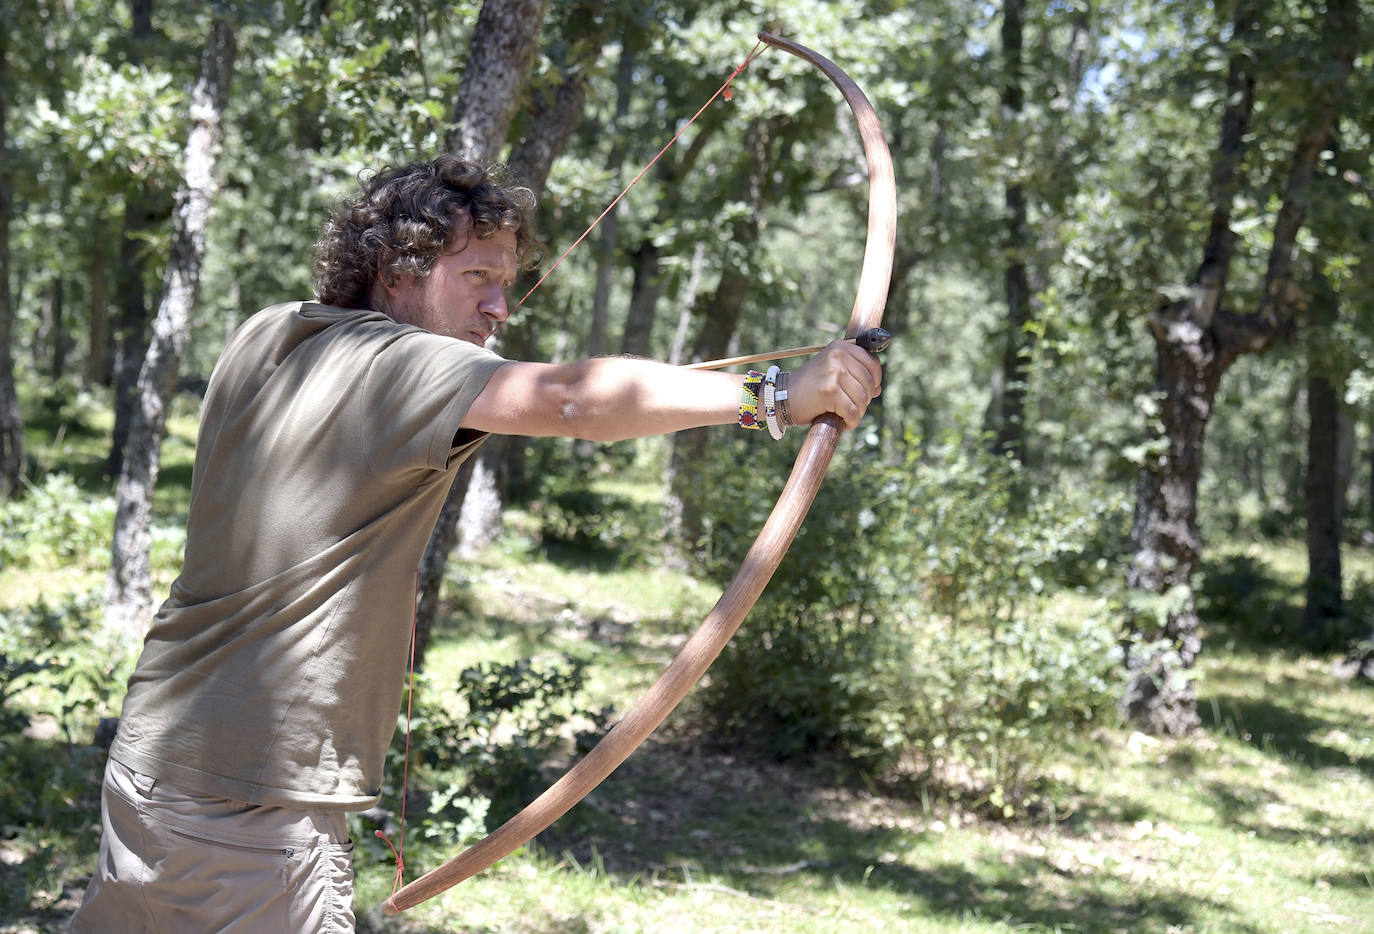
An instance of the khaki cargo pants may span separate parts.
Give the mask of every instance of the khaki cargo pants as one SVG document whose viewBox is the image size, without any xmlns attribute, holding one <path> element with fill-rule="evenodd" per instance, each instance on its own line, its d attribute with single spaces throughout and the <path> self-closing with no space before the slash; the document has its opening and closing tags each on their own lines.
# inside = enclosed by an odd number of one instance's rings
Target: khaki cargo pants
<svg viewBox="0 0 1374 934">
<path fill-rule="evenodd" d="M 345 934 L 353 933 L 351 846 L 343 813 L 266 807 L 185 793 L 110 759 L 102 791 L 102 836 L 97 867 L 69 930 L 77 934 Z"/>
</svg>

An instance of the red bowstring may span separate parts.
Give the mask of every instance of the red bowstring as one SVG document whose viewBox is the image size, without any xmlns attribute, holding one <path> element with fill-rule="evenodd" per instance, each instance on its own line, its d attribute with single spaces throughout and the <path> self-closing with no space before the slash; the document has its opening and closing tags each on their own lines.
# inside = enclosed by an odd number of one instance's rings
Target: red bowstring
<svg viewBox="0 0 1374 934">
<path fill-rule="evenodd" d="M 736 67 L 721 86 L 678 131 L 672 138 L 615 198 L 564 253 L 560 256 L 510 311 L 518 309 L 543 282 L 561 263 L 592 231 L 629 191 L 677 141 L 702 113 L 723 93 L 726 100 L 733 99 L 729 84 L 763 51 L 764 43 L 760 40 L 741 64 Z"/>
<path fill-rule="evenodd" d="M 405 750 L 400 808 L 399 850 L 381 829 L 375 830 L 375 835 L 386 843 L 391 849 L 396 862 L 396 873 L 393 888 L 393 896 L 401 888 L 403 880 L 404 862 L 403 858 L 405 825 L 406 802 L 408 785 L 408 764 L 410 747 L 412 714 L 415 683 L 415 652 L 418 623 L 419 575 L 417 569 L 415 590 L 416 594 L 413 610 L 409 665 L 409 683 L 405 737 Z"/>
</svg>

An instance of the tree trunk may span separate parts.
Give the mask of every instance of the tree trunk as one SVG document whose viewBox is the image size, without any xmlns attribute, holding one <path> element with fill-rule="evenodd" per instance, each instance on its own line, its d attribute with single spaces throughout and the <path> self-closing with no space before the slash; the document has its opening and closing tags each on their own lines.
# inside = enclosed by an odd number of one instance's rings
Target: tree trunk
<svg viewBox="0 0 1374 934">
<path fill-rule="evenodd" d="M 494 162 L 506 142 L 511 120 L 537 51 L 547 0 L 484 0 L 470 43 L 469 53 L 454 108 L 454 124 L 445 138 L 448 150 L 484 162 Z M 419 567 L 416 625 L 415 667 L 422 668 L 434 624 L 437 619 L 443 580 L 451 554 L 459 539 L 461 518 L 476 471 L 478 496 L 487 497 L 487 490 L 495 490 L 495 475 L 490 466 L 480 467 L 485 449 L 502 439 L 493 438 L 460 469 L 445 501 Z M 527 173 L 540 167 L 534 161 L 516 172 L 526 184 L 532 184 Z"/>
<path fill-rule="evenodd" d="M 145 284 L 148 233 L 166 221 L 170 215 L 171 203 L 165 192 L 145 180 L 126 193 L 116 279 L 117 317 L 114 327 L 115 348 L 111 372 L 114 394 L 114 423 L 110 449 L 106 461 L 106 471 L 116 477 L 121 471 L 130 424 L 137 406 L 137 383 L 147 348 L 148 306 Z M 130 63 L 137 65 L 144 62 L 156 37 L 153 21 L 153 0 L 133 0 L 130 5 L 131 23 L 128 52 Z"/>
<path fill-rule="evenodd" d="M 0 501 L 13 496 L 20 487 L 24 470 L 23 427 L 15 386 L 13 352 L 14 312 L 10 289 L 10 223 L 13 200 L 13 178 L 10 163 L 7 130 L 7 111 L 11 94 L 0 92 Z M 8 60 L 8 30 L 0 30 L 0 88 L 10 88 L 12 84 Z"/>
<path fill-rule="evenodd" d="M 107 623 L 128 644 L 143 634 L 151 601 L 148 552 L 152 497 L 158 472 L 161 442 L 165 435 L 167 414 L 187 340 L 202 266 L 224 111 L 234 70 L 235 38 L 231 23 L 216 16 L 209 31 L 199 78 L 190 98 L 191 129 L 185 146 L 183 181 L 177 193 L 168 264 L 152 338 L 139 375 L 137 401 L 116 492 L 116 515 L 110 574 L 107 585 Z"/>
<path fill-rule="evenodd" d="M 582 113 L 586 97 L 588 77 L 587 65 L 597 59 L 607 37 L 598 0 L 565 7 L 565 15 L 577 25 L 565 25 L 562 34 L 575 36 L 578 59 L 560 63 L 561 81 L 551 88 L 544 88 L 531 95 L 528 130 L 513 147 L 508 164 L 515 175 L 537 193 L 542 193 L 556 156 L 563 151 Z M 493 438 L 476 454 L 458 524 L 457 539 L 469 555 L 483 549 L 499 535 L 512 463 L 522 461 L 527 440 L 516 435 Z M 507 326 L 500 345 L 503 352 L 515 359 L 527 359 L 533 352 L 534 329 L 525 322 Z"/>
<path fill-rule="evenodd" d="M 1020 140 L 1024 105 L 1022 44 L 1024 7 L 1023 0 L 1004 0 L 1004 17 L 1001 31 L 1005 74 L 1002 96 L 1003 119 L 1008 126 L 1009 134 L 1017 142 L 1011 165 L 1003 169 L 1009 174 L 1005 190 L 1006 223 L 1004 253 L 1004 284 L 1007 312 L 999 385 L 1000 397 L 995 444 L 998 452 L 1025 463 L 1024 423 L 1029 374 L 1026 325 L 1030 318 L 1031 295 L 1026 259 L 1031 249 L 1031 238 L 1028 225 L 1026 193 L 1020 179 L 1023 168 L 1024 153 Z"/>
<path fill-rule="evenodd" d="M 617 264 L 619 244 L 619 203 L 614 202 L 600 223 L 601 233 L 597 246 L 597 265 L 586 351 L 587 356 L 598 356 L 606 353 L 607 339 L 607 327 L 612 279 Z M 623 140 L 625 119 L 634 85 L 635 49 L 627 36 L 623 41 L 617 68 L 616 85 L 616 101 L 613 122 L 606 130 L 612 137 L 612 145 L 607 157 L 606 167 L 617 191 L 622 188 L 622 170 L 626 152 Z"/>
<path fill-rule="evenodd" d="M 1244 5 L 1237 12 L 1220 137 L 1211 182 L 1212 220 L 1188 296 L 1160 305 L 1149 319 L 1157 357 L 1155 397 L 1159 410 L 1147 432 L 1147 446 L 1154 451 L 1140 473 L 1132 537 L 1134 553 L 1127 584 L 1147 595 L 1148 611 L 1132 616 L 1125 657 L 1128 680 L 1121 707 L 1128 718 L 1149 732 L 1179 735 L 1199 725 L 1191 668 L 1201 648 L 1192 581 L 1202 551 L 1195 510 L 1205 436 L 1220 379 L 1239 354 L 1262 351 L 1292 331 L 1295 291 L 1292 279 L 1293 255 L 1318 157 L 1332 135 L 1338 99 L 1352 67 L 1357 37 L 1354 0 L 1333 0 L 1325 25 L 1330 67 L 1324 84 L 1315 90 L 1308 121 L 1295 143 L 1282 203 L 1276 218 L 1262 297 L 1254 314 L 1236 314 L 1222 308 L 1235 239 L 1230 222 L 1234 197 L 1242 184 L 1241 165 L 1254 102 L 1255 83 L 1248 46 L 1255 38 L 1257 17 Z"/>
<path fill-rule="evenodd" d="M 705 260 L 705 244 L 699 241 L 695 246 L 688 279 L 680 301 L 678 321 L 669 353 L 668 360 L 672 365 L 681 365 L 686 352 L 686 344 L 693 308 L 695 304 Z"/>
<path fill-rule="evenodd" d="M 1332 624 L 1343 616 L 1341 540 L 1344 486 L 1339 475 L 1342 392 L 1339 376 L 1331 372 L 1327 350 L 1331 330 L 1338 317 L 1338 297 L 1318 272 L 1308 344 L 1307 407 L 1308 418 L 1307 457 L 1304 487 L 1307 549 L 1309 569 L 1303 618 L 1303 632 L 1313 645 L 1324 646 L 1330 636 Z"/>
<path fill-rule="evenodd" d="M 666 495 L 663 510 L 664 525 L 667 532 L 664 558 L 671 566 L 685 565 L 683 552 L 675 543 L 687 542 L 683 516 L 688 505 L 682 500 L 681 491 L 689 489 L 688 485 L 676 482 L 680 469 L 685 469 L 689 460 L 685 450 L 679 450 L 679 439 L 675 438 L 671 446 L 669 463 L 665 476 Z M 685 358 L 687 337 L 705 260 L 705 244 L 699 241 L 694 250 L 688 280 L 681 299 L 677 325 L 667 361 L 679 366 Z M 699 518 L 693 517 L 694 526 L 700 528 Z"/>
<path fill-rule="evenodd" d="M 707 455 L 710 429 L 698 428 L 677 432 L 672 437 L 672 447 L 668 471 L 668 487 L 683 543 L 689 549 L 695 548 L 704 530 L 704 506 L 709 493 L 698 481 L 702 462 Z M 723 270 L 716 289 L 706 304 L 706 310 L 690 356 L 693 361 L 727 357 L 730 342 L 738 327 L 744 304 L 754 280 L 739 266 L 728 265 Z M 732 224 L 732 240 L 750 253 L 755 248 L 760 232 L 760 218 L 756 211 Z"/>
<path fill-rule="evenodd" d="M 709 493 L 696 481 L 708 450 L 709 429 L 691 429 L 673 434 L 667 478 L 672 507 L 679 517 L 682 540 L 687 549 L 694 548 L 702 535 L 704 499 Z M 713 295 L 705 303 L 705 311 L 690 354 L 690 359 L 699 361 L 727 356 L 730 343 L 738 328 L 745 301 L 755 281 L 746 264 L 733 262 L 725 264 Z M 730 223 L 730 240 L 738 249 L 738 255 L 753 256 L 762 232 L 762 210 L 767 198 L 778 121 L 765 120 L 752 124 L 746 135 L 746 146 L 751 155 L 744 190 L 748 193 L 749 211 Z M 689 168 L 692 163 L 684 159 L 684 166 Z"/>
<path fill-rule="evenodd" d="M 1155 394 L 1160 401 L 1159 432 L 1152 432 L 1150 443 L 1164 447 L 1140 473 L 1132 534 L 1134 557 L 1127 577 L 1130 588 L 1163 598 L 1167 603 L 1152 621 L 1146 613 L 1131 622 L 1137 642 L 1128 645 L 1126 661 L 1130 678 L 1122 705 L 1127 717 L 1153 732 L 1179 736 L 1200 725 L 1190 671 L 1201 648 L 1194 597 L 1190 584 L 1202 553 L 1196 521 L 1197 487 L 1201 472 L 1206 429 L 1224 365 L 1218 357 L 1215 336 L 1202 328 L 1179 326 L 1169 338 L 1157 339 Z"/>
<path fill-rule="evenodd" d="M 83 370 L 83 381 L 88 386 L 108 384 L 110 376 L 110 338 L 108 312 L 109 294 L 107 220 L 101 212 L 92 224 L 92 245 L 89 261 L 88 351 Z"/>
<path fill-rule="evenodd" d="M 652 336 L 658 302 L 662 292 L 662 280 L 660 260 L 661 249 L 649 239 L 641 242 L 633 257 L 633 276 L 631 294 L 624 327 L 620 352 L 627 355 L 649 357 L 653 353 Z"/>
<path fill-rule="evenodd" d="M 38 329 L 33 347 L 33 363 L 35 372 L 45 372 L 54 385 L 62 379 L 65 369 L 67 346 L 67 336 L 65 330 L 65 291 L 63 281 L 60 276 L 51 281 L 42 301 L 42 310 Z"/>
<path fill-rule="evenodd" d="M 499 155 L 538 49 L 539 35 L 548 0 L 484 0 L 474 29 L 453 115 L 453 125 L 446 138 L 446 149 L 480 162 L 493 162 Z"/>
</svg>

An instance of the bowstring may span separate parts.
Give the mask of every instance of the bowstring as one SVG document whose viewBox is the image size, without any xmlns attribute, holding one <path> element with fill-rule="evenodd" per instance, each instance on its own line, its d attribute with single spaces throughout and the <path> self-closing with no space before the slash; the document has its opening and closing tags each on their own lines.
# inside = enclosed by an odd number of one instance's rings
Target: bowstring
<svg viewBox="0 0 1374 934">
<path fill-rule="evenodd" d="M 607 206 L 588 227 L 558 258 L 510 311 L 520 308 L 574 249 L 587 237 L 621 200 L 677 141 L 704 111 L 719 97 L 724 95 L 726 100 L 733 99 L 730 86 L 734 79 L 758 57 L 767 46 L 760 39 L 744 60 L 730 74 L 716 91 L 679 130 Z"/>
<path fill-rule="evenodd" d="M 413 609 L 409 659 L 409 680 L 407 699 L 403 780 L 400 795 L 399 846 L 393 843 L 383 829 L 378 829 L 373 833 L 391 848 L 396 864 L 396 869 L 392 895 L 396 894 L 403 884 L 406 807 L 408 792 L 408 770 L 411 741 L 412 712 L 415 687 L 415 656 L 418 628 L 419 574 L 417 569 L 415 588 L 415 601 Z"/>
</svg>

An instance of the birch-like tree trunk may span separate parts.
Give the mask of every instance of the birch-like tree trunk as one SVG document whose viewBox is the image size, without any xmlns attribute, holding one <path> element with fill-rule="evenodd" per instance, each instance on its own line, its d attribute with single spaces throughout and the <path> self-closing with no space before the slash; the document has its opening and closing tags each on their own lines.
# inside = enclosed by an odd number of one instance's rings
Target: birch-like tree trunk
<svg viewBox="0 0 1374 934">
<path fill-rule="evenodd" d="M 619 204 L 613 204 L 600 224 L 601 229 L 596 248 L 597 261 L 589 327 L 585 351 L 588 356 L 604 355 L 607 345 L 607 328 L 612 280 L 618 262 L 619 248 Z M 635 61 L 634 47 L 628 38 L 623 38 L 619 58 L 616 81 L 616 101 L 613 121 L 608 130 L 612 135 L 612 145 L 607 158 L 606 167 L 618 190 L 622 186 L 622 172 L 626 151 L 623 140 L 625 119 L 634 87 L 633 80 Z"/>
<path fill-rule="evenodd" d="M 701 473 L 701 464 L 707 456 L 710 429 L 698 428 L 678 432 L 673 435 L 667 478 L 667 484 L 685 547 L 693 549 L 702 535 L 705 499 L 709 494 L 697 480 Z M 704 314 L 689 356 L 696 361 L 725 357 L 738 328 L 746 301 L 754 286 L 753 273 L 743 264 L 730 263 L 724 266 L 713 294 L 705 303 Z M 743 255 L 751 255 L 757 249 L 763 226 L 763 210 L 769 195 L 769 178 L 773 171 L 774 146 L 779 120 L 764 120 L 751 125 L 746 135 L 746 145 L 751 155 L 745 189 L 749 194 L 749 211 L 729 222 L 730 240 Z"/>
<path fill-rule="evenodd" d="M 167 416 L 189 332 L 202 267 L 209 216 L 215 189 L 214 176 L 222 134 L 222 122 L 233 74 L 236 50 L 233 26 L 227 19 L 216 15 L 210 27 L 199 76 L 190 99 L 190 130 L 184 152 L 183 180 L 176 195 L 170 253 L 152 336 L 139 376 L 137 398 L 116 492 L 116 513 L 111 565 L 106 594 L 108 627 L 128 644 L 141 637 L 146 625 L 152 599 L 148 549 L 151 507 Z"/>
</svg>

